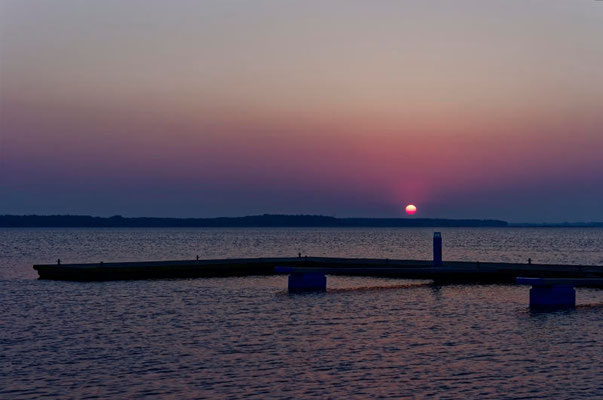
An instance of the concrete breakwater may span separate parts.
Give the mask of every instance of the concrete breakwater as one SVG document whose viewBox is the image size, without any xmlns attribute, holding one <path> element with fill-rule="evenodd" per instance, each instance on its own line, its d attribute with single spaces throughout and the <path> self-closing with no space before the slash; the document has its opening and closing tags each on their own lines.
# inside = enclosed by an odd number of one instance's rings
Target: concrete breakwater
<svg viewBox="0 0 603 400">
<path fill-rule="evenodd" d="M 126 262 L 106 262 L 79 264 L 39 264 L 33 266 L 41 279 L 80 281 L 96 281 L 119 280 L 185 278 L 218 277 L 280 274 L 274 270 L 278 266 L 298 267 L 310 270 L 319 269 L 330 275 L 348 275 L 403 278 L 408 279 L 429 279 L 440 282 L 477 282 L 514 283 L 516 277 L 568 278 L 603 278 L 603 266 L 479 262 L 469 261 L 446 261 L 439 264 L 431 260 L 411 260 L 355 258 L 309 257 L 280 258 L 237 258 L 229 259 Z"/>
</svg>

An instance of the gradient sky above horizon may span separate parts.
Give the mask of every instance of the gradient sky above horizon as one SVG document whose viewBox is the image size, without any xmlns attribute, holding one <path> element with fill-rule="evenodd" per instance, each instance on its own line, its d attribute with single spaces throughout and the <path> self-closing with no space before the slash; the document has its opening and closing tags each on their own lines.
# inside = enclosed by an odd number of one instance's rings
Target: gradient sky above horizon
<svg viewBox="0 0 603 400">
<path fill-rule="evenodd" d="M 319 1 L 54 1 L 0 0 L 0 214 L 75 214 L 141 216 L 234 216 L 265 213 L 305 213 L 344 216 L 403 217 L 406 203 L 418 205 L 417 217 L 484 218 L 539 222 L 603 220 L 603 2 L 591 0 Z"/>
</svg>

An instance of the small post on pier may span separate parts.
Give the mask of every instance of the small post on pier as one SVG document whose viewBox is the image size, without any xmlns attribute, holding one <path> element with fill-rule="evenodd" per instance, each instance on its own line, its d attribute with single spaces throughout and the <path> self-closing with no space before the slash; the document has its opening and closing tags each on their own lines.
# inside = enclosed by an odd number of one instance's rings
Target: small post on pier
<svg viewBox="0 0 603 400">
<path fill-rule="evenodd" d="M 433 265 L 436 266 L 442 266 L 442 241 L 441 232 L 434 232 L 433 239 Z"/>
</svg>

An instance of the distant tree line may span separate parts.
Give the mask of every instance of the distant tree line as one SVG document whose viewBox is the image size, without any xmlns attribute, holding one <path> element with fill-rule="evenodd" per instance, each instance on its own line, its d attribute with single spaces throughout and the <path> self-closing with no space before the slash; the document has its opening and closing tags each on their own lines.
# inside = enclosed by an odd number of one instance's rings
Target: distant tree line
<svg viewBox="0 0 603 400">
<path fill-rule="evenodd" d="M 261 215 L 240 217 L 196 218 L 160 218 L 154 217 L 128 218 L 117 215 L 112 217 L 101 217 L 70 215 L 51 215 L 47 216 L 33 215 L 0 215 L 0 227 L 505 227 L 509 225 L 506 221 L 496 220 L 453 219 L 409 218 L 340 218 L 318 215 L 277 215 L 265 214 Z"/>
</svg>

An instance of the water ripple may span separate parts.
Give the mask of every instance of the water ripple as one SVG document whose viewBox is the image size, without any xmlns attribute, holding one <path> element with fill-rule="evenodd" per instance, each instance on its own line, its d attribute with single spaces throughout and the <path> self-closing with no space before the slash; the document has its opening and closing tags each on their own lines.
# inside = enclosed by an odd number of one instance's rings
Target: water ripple
<svg viewBox="0 0 603 400">
<path fill-rule="evenodd" d="M 330 277 L 328 292 L 299 295 L 286 295 L 286 277 L 263 277 L 81 283 L 31 280 L 31 263 L 61 257 L 81 261 L 139 258 L 180 258 L 185 250 L 195 255 L 200 248 L 212 256 L 258 255 L 271 249 L 283 255 L 296 246 L 320 254 L 343 253 L 352 248 L 356 255 L 394 257 L 388 250 L 413 241 L 400 233 L 393 239 L 374 232 L 307 230 L 160 230 L 156 232 L 128 230 L 52 230 L 4 231 L 0 268 L 0 302 L 3 306 L 0 334 L 0 399 L 63 398 L 93 399 L 180 398 L 318 398 L 437 398 L 441 399 L 480 398 L 590 399 L 603 397 L 603 295 L 601 290 L 580 288 L 577 294 L 579 304 L 575 310 L 541 313 L 527 309 L 528 288 L 502 285 L 436 286 L 429 283 L 360 277 Z M 509 252 L 494 240 L 472 244 L 476 229 L 444 235 L 450 243 L 450 254 L 477 258 L 477 253 L 512 259 L 535 253 L 529 246 L 542 245 L 567 249 L 573 242 L 601 246 L 601 231 L 571 230 L 578 237 L 565 241 L 556 233 L 525 233 L 526 245 L 506 230 L 498 236 Z M 591 253 L 575 252 L 586 262 L 598 263 L 603 245 Z M 496 238 L 496 230 L 476 230 L 488 239 Z M 560 251 L 548 256 L 548 261 L 562 260 Z"/>
</svg>

